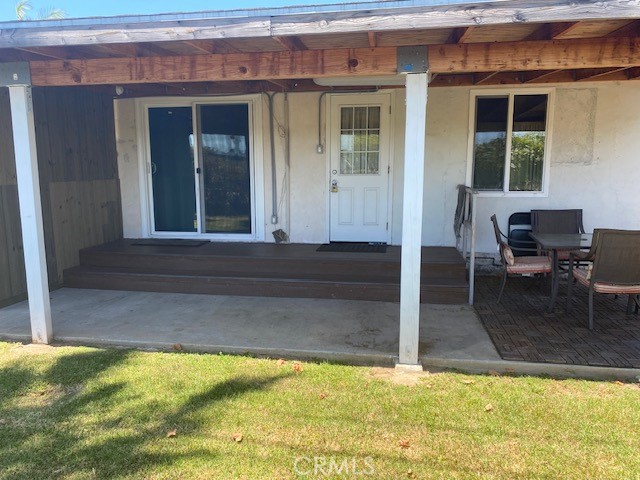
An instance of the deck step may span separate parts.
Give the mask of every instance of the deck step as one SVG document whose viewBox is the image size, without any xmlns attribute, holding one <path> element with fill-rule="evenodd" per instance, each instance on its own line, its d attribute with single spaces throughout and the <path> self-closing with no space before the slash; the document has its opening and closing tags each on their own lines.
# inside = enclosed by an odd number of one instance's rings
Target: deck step
<svg viewBox="0 0 640 480">
<path fill-rule="evenodd" d="M 65 270 L 64 276 L 65 286 L 77 288 L 204 294 L 250 296 L 317 298 L 382 301 L 395 302 L 399 301 L 399 285 L 395 282 L 349 281 L 333 281 L 313 279 L 292 278 L 215 276 L 156 273 L 139 273 L 130 268 L 80 266 Z M 468 285 L 460 280 L 445 278 L 421 284 L 421 294 L 423 303 L 461 304 L 466 302 L 468 293 Z"/>
<path fill-rule="evenodd" d="M 174 253 L 152 253 L 138 254 L 130 249 L 125 251 L 114 251 L 95 249 L 85 249 L 80 251 L 80 263 L 84 266 L 131 269 L 141 273 L 150 273 L 196 276 L 213 276 L 267 278 L 297 278 L 311 280 L 333 280 L 347 282 L 363 281 L 385 283 L 398 283 L 400 276 L 400 261 L 394 258 L 389 259 L 380 254 L 372 254 L 363 258 L 335 255 L 305 255 L 293 257 L 277 255 L 266 255 L 218 254 L 214 253 L 200 254 L 190 252 L 186 254 Z M 422 265 L 422 279 L 448 279 L 466 281 L 466 265 L 462 258 L 442 258 L 424 259 Z"/>
</svg>

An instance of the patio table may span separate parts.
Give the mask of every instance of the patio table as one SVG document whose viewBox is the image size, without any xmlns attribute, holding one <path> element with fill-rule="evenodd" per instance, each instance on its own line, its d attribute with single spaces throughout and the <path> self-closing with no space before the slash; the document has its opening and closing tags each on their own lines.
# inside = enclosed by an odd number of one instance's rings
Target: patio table
<svg viewBox="0 0 640 480">
<path fill-rule="evenodd" d="M 552 291 L 548 311 L 552 313 L 557 299 L 559 288 L 559 263 L 558 252 L 590 248 L 592 241 L 592 234 L 564 234 L 542 233 L 530 233 L 530 236 L 534 239 L 541 249 L 552 252 Z"/>
</svg>

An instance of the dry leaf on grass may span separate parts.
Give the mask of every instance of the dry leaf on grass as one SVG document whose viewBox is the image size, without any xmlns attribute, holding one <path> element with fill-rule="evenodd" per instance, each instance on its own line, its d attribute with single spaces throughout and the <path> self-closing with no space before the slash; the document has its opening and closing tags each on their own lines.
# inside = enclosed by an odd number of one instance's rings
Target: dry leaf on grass
<svg viewBox="0 0 640 480">
<path fill-rule="evenodd" d="M 242 442 L 243 438 L 243 437 L 242 433 L 235 433 L 232 435 L 232 439 L 237 443 L 238 443 Z"/>
<path fill-rule="evenodd" d="M 414 473 L 410 468 L 407 472 L 407 477 L 410 478 L 415 478 L 415 474 Z"/>
<path fill-rule="evenodd" d="M 402 448 L 406 449 L 410 447 L 410 442 L 407 440 L 402 440 L 398 442 L 398 445 Z"/>
<path fill-rule="evenodd" d="M 278 367 L 283 366 L 286 362 L 283 358 L 277 360 L 276 364 Z"/>
<path fill-rule="evenodd" d="M 177 435 L 177 431 L 175 428 L 174 430 L 168 431 L 166 435 L 167 438 L 172 438 L 176 436 Z"/>
<path fill-rule="evenodd" d="M 468 385 L 474 384 L 475 382 L 474 380 L 466 379 L 461 381 L 463 382 L 461 383 Z"/>
<path fill-rule="evenodd" d="M 617 385 L 624 385 L 624 383 L 618 380 L 617 379 L 614 383 Z"/>
<path fill-rule="evenodd" d="M 302 364 L 298 363 L 295 363 L 292 368 L 294 372 L 299 373 L 303 371 L 303 367 Z"/>
<path fill-rule="evenodd" d="M 325 393 L 320 393 L 319 398 L 321 399 L 325 399 L 327 396 L 327 394 Z"/>
<path fill-rule="evenodd" d="M 486 412 L 490 412 L 493 411 L 494 408 L 492 404 L 490 403 L 485 406 L 485 410 Z"/>
</svg>

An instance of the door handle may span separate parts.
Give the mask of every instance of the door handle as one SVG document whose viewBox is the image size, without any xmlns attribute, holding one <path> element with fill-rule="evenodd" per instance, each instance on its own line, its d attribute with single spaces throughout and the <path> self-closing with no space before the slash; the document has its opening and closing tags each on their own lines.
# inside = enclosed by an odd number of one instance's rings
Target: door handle
<svg viewBox="0 0 640 480">
<path fill-rule="evenodd" d="M 157 165 L 153 162 L 151 162 L 151 174 L 154 175 L 156 174 L 157 170 Z"/>
<path fill-rule="evenodd" d="M 337 193 L 338 191 L 338 181 L 334 179 L 331 183 L 331 192 L 333 193 Z"/>
</svg>

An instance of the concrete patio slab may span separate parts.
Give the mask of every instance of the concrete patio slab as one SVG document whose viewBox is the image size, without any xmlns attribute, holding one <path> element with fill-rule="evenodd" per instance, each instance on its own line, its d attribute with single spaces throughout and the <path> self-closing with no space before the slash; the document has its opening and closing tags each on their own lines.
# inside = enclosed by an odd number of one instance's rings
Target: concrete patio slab
<svg viewBox="0 0 640 480">
<path fill-rule="evenodd" d="M 55 339 L 61 342 L 94 345 L 111 345 L 167 349 L 179 344 L 186 350 L 303 357 L 354 362 L 393 364 L 398 348 L 398 305 L 393 303 L 335 300 L 220 296 L 74 289 L 64 288 L 51 293 Z M 481 358 L 487 360 L 498 360 L 498 355 L 472 309 L 464 306 L 422 305 L 424 320 L 421 326 L 421 353 L 443 358 Z M 0 338 L 26 341 L 30 339 L 28 305 L 24 302 L 0 309 Z"/>
<path fill-rule="evenodd" d="M 178 343 L 185 351 L 218 352 L 334 361 L 358 364 L 394 365 L 397 358 L 398 340 L 398 305 L 394 303 L 334 300 L 219 296 L 71 289 L 64 288 L 51 293 L 55 337 L 58 343 L 170 350 Z M 422 320 L 420 330 L 420 348 L 422 365 L 428 369 L 453 369 L 473 373 L 491 372 L 548 376 L 635 380 L 640 374 L 640 370 L 506 361 L 501 359 L 471 306 L 422 305 Z M 28 307 L 26 301 L 0 309 L 0 339 L 30 342 Z"/>
</svg>

